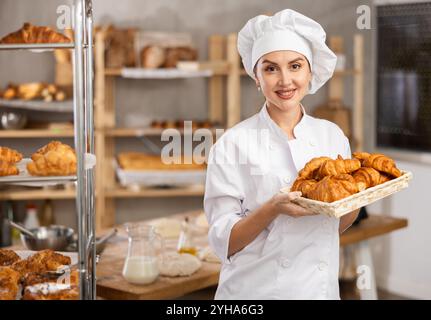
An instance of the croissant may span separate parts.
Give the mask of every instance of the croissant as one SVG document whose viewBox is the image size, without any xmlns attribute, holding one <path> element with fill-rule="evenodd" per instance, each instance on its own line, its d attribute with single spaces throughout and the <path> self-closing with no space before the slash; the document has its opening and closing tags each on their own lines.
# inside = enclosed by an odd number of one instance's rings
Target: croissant
<svg viewBox="0 0 431 320">
<path fill-rule="evenodd" d="M 364 160 L 368 158 L 370 155 L 369 153 L 365 152 L 354 152 L 353 155 L 354 158 L 358 159 L 361 163 L 362 165 L 364 161 Z"/>
<path fill-rule="evenodd" d="M 315 184 L 314 188 L 308 192 L 308 197 L 311 199 L 327 202 L 331 202 L 339 200 L 359 192 L 358 186 L 356 182 L 352 176 L 348 174 L 340 174 L 335 176 L 327 176 Z"/>
<path fill-rule="evenodd" d="M 0 300 L 16 300 L 20 289 L 19 285 L 21 276 L 18 272 L 9 267 L 0 267 Z"/>
<path fill-rule="evenodd" d="M 57 141 L 53 141 L 33 154 L 31 158 L 33 161 L 27 164 L 27 169 L 30 174 L 36 176 L 65 176 L 75 174 L 77 161 L 75 151 L 69 146 Z"/>
<path fill-rule="evenodd" d="M 353 177 L 360 187 L 363 190 L 377 185 L 380 184 L 381 176 L 381 174 L 376 170 L 372 168 L 366 167 L 362 167 L 353 173 Z"/>
<path fill-rule="evenodd" d="M 17 175 L 19 174 L 19 170 L 18 169 L 15 165 L 14 163 L 8 162 L 0 159 L 0 176 L 4 176 Z"/>
<path fill-rule="evenodd" d="M 291 188 L 290 191 L 300 191 L 304 197 L 308 197 L 309 192 L 312 190 L 317 182 L 316 180 L 312 179 L 307 180 L 305 179 L 296 179 Z"/>
<path fill-rule="evenodd" d="M 384 173 L 380 173 L 380 177 L 378 185 L 379 184 L 381 184 L 386 182 L 392 179 L 390 176 Z"/>
<path fill-rule="evenodd" d="M 336 160 L 328 160 L 323 163 L 320 167 L 317 172 L 317 176 L 319 180 L 326 176 L 333 175 L 350 173 L 355 171 L 359 169 L 361 165 L 360 161 L 356 159 L 344 159 L 339 155 Z"/>
<path fill-rule="evenodd" d="M 316 170 L 320 168 L 320 167 L 324 162 L 328 160 L 332 160 L 331 158 L 327 157 L 317 157 L 319 158 L 314 158 L 308 162 L 307 163 L 302 170 L 299 171 L 298 176 L 299 178 L 304 179 L 310 179 L 314 177 L 314 174 Z"/>
<path fill-rule="evenodd" d="M 402 176 L 401 171 L 397 168 L 394 160 L 382 154 L 371 154 L 368 158 L 364 159 L 363 164 L 364 167 L 370 167 L 382 172 L 386 173 L 396 178 Z"/>
<path fill-rule="evenodd" d="M 0 160 L 2 160 L 6 162 L 15 163 L 21 161 L 23 157 L 22 154 L 17 151 L 16 150 L 5 147 L 1 147 L 0 145 Z"/>
<path fill-rule="evenodd" d="M 0 40 L 0 44 L 6 44 L 29 43 L 68 43 L 72 41 L 67 37 L 62 34 L 55 31 L 49 27 L 43 26 L 34 26 L 29 23 L 24 23 L 23 27 L 20 29 L 7 35 Z"/>
</svg>

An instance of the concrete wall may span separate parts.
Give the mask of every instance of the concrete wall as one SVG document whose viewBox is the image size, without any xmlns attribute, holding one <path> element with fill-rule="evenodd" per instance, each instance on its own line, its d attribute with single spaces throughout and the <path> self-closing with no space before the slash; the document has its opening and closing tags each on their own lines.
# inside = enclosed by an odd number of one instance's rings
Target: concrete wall
<svg viewBox="0 0 431 320">
<path fill-rule="evenodd" d="M 373 30 L 356 30 L 356 7 L 363 4 L 371 5 L 371 1 L 349 0 L 295 0 L 289 1 L 233 0 L 126 0 L 121 2 L 112 0 L 94 0 L 95 23 L 114 23 L 120 26 L 136 26 L 149 31 L 191 32 L 202 58 L 207 57 L 207 38 L 210 34 L 237 32 L 249 18 L 262 13 L 273 13 L 285 8 L 297 10 L 321 23 L 329 35 L 343 35 L 346 39 L 345 46 L 348 67 L 352 67 L 352 35 L 359 32 L 365 36 L 365 114 L 366 150 L 373 150 L 374 82 L 374 57 Z M 431 237 L 427 231 L 431 218 L 424 204 L 426 184 L 431 173 L 429 166 L 415 164 L 411 162 L 401 162 L 400 166 L 414 172 L 416 180 L 408 190 L 370 207 L 370 211 L 390 215 L 408 217 L 410 221 L 409 228 L 375 240 L 377 253 L 375 257 L 379 284 L 397 292 L 418 298 L 430 298 L 431 277 L 427 271 L 431 269 L 430 250 L 426 244 L 430 243 Z M 173 81 L 118 80 L 117 113 L 118 126 L 127 125 L 126 114 L 138 117 L 153 116 L 177 117 L 188 118 L 191 114 L 196 119 L 206 118 L 207 102 L 207 85 L 204 79 Z M 11 81 L 52 81 L 54 72 L 53 59 L 50 54 L 32 54 L 24 52 L 1 52 L 0 57 L 0 87 Z M 1 0 L 0 5 L 0 35 L 19 28 L 24 21 L 30 21 L 34 23 L 55 25 L 57 5 L 71 3 L 71 1 L 43 0 Z M 117 201 L 117 219 L 118 223 L 148 217 L 168 215 L 175 212 L 202 207 L 202 198 L 190 198 L 154 199 L 149 200 L 139 199 Z M 243 78 L 241 86 L 242 92 L 242 118 L 250 116 L 260 108 L 262 101 L 251 80 Z M 55 201 L 55 208 L 59 222 L 74 225 L 73 201 Z M 326 85 L 317 94 L 306 97 L 303 103 L 308 111 L 325 101 L 327 90 Z M 40 139 L 28 141 L 1 141 L 1 143 L 30 150 L 46 141 Z M 345 105 L 352 106 L 352 80 L 346 79 Z M 140 145 L 136 139 L 125 139 L 120 144 L 139 149 Z"/>
</svg>

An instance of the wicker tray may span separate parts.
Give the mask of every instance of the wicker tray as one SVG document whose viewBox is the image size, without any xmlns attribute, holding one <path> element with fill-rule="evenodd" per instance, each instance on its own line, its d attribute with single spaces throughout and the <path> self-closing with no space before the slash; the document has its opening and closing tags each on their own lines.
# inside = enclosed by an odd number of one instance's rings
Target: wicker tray
<svg viewBox="0 0 431 320">
<path fill-rule="evenodd" d="M 408 183 L 412 178 L 412 173 L 410 172 L 402 171 L 403 175 L 397 178 L 367 189 L 340 200 L 329 203 L 310 199 L 302 197 L 294 200 L 293 202 L 316 213 L 325 214 L 329 216 L 338 218 L 354 210 L 386 197 L 408 187 Z M 282 189 L 281 192 L 290 192 L 290 186 Z"/>
</svg>

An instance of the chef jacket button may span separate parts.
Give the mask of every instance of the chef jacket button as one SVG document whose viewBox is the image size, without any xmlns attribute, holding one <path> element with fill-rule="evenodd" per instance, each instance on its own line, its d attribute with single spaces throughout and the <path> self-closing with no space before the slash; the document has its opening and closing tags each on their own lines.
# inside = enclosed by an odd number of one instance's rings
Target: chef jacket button
<svg viewBox="0 0 431 320">
<path fill-rule="evenodd" d="M 318 268 L 320 271 L 324 271 L 326 269 L 327 265 L 327 263 L 322 261 L 322 262 L 319 263 Z"/>
<path fill-rule="evenodd" d="M 316 144 L 314 141 L 310 140 L 309 142 L 310 146 L 315 146 Z"/>
<path fill-rule="evenodd" d="M 284 180 L 285 183 L 289 184 L 291 181 L 290 177 L 285 177 Z"/>
<path fill-rule="evenodd" d="M 282 261 L 282 265 L 285 269 L 286 268 L 290 267 L 290 263 L 291 264 L 289 259 L 285 259 Z"/>
<path fill-rule="evenodd" d="M 274 150 L 275 148 L 276 147 L 272 144 L 269 145 L 270 150 Z"/>
</svg>

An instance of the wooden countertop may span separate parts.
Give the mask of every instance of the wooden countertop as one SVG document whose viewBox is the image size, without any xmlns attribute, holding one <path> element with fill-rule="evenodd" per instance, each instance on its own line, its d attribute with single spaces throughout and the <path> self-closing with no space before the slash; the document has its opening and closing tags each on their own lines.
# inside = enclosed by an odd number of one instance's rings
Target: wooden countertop
<svg viewBox="0 0 431 320">
<path fill-rule="evenodd" d="M 170 299 L 178 297 L 206 287 L 217 285 L 221 265 L 217 263 L 211 263 L 203 262 L 202 268 L 194 274 L 188 277 L 179 277 L 173 278 L 160 276 L 153 284 L 140 286 L 131 284 L 125 281 L 121 274 L 127 250 L 127 240 L 124 229 L 120 228 L 119 236 L 115 243 L 110 243 L 103 254 L 97 268 L 97 295 L 103 298 L 110 299 Z M 340 245 L 342 246 L 351 244 L 374 237 L 386 234 L 395 230 L 403 228 L 407 226 L 407 219 L 375 215 L 370 215 L 368 219 L 362 221 L 359 225 L 349 228 L 340 238 Z M 199 215 L 202 211 L 195 211 L 176 215 L 173 217 L 181 220 L 186 215 L 191 217 Z M 176 240 L 166 242 L 167 251 L 171 250 L 175 251 Z M 206 246 L 207 242 L 206 235 L 196 240 L 199 246 Z"/>
</svg>

